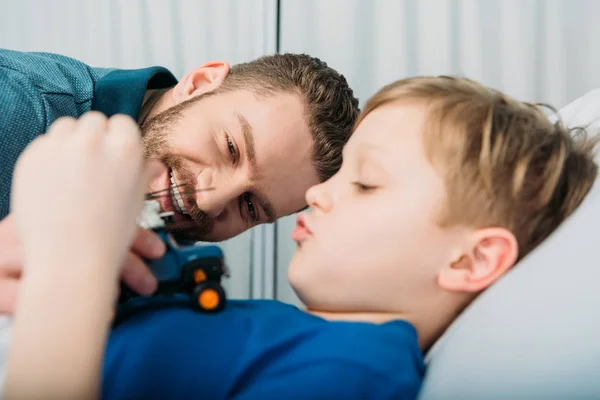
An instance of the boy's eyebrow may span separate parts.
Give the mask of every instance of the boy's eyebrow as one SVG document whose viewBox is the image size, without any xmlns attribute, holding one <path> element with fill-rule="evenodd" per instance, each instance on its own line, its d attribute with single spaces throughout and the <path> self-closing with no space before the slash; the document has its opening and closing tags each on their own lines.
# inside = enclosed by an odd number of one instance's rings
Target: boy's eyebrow
<svg viewBox="0 0 600 400">
<path fill-rule="evenodd" d="M 385 153 L 387 149 L 377 145 L 369 144 L 365 144 L 355 149 L 356 158 L 359 164 L 360 168 L 362 168 L 366 165 L 374 168 L 381 173 L 387 174 L 387 170 L 384 166 L 385 164 L 381 159 L 387 157 Z"/>
<path fill-rule="evenodd" d="M 363 144 L 354 149 L 354 153 L 356 158 L 363 162 L 368 161 L 372 161 L 378 164 L 380 163 L 376 162 L 385 154 L 383 154 L 386 149 L 379 146 L 368 143 L 367 144 Z"/>
</svg>

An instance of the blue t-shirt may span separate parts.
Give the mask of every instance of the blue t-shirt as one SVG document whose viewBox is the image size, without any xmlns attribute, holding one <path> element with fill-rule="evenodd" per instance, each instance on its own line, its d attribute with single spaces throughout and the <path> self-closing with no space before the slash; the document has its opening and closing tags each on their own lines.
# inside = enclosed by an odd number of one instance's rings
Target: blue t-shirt
<svg viewBox="0 0 600 400">
<path fill-rule="evenodd" d="M 112 330 L 107 346 L 102 389 L 105 399 L 314 399 L 415 399 L 419 390 L 424 372 L 424 364 L 414 327 L 406 321 L 395 321 L 379 325 L 367 323 L 327 321 L 284 303 L 268 300 L 228 301 L 225 311 L 215 314 L 203 314 L 186 307 L 166 308 L 140 313 L 129 318 Z"/>
</svg>

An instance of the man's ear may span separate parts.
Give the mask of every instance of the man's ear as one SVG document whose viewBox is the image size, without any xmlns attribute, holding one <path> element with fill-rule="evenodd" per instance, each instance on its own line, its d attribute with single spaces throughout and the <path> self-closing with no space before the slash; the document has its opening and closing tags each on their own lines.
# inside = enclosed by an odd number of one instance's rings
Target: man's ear
<svg viewBox="0 0 600 400">
<path fill-rule="evenodd" d="M 205 64 L 193 70 L 183 77 L 173 89 L 172 94 L 175 105 L 201 94 L 207 93 L 219 87 L 229 73 L 230 67 L 228 63 L 220 61 L 213 61 Z"/>
<path fill-rule="evenodd" d="M 438 275 L 438 285 L 442 288 L 449 291 L 480 292 L 492 284 L 514 265 L 518 256 L 518 243 L 513 234 L 504 228 L 485 228 L 474 232 L 472 238 L 460 254 L 440 271 Z"/>
</svg>

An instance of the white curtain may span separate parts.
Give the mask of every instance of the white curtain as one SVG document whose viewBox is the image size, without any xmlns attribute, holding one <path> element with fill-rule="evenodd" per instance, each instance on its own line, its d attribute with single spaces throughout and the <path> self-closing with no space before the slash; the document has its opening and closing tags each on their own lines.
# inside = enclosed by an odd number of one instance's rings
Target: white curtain
<svg viewBox="0 0 600 400">
<path fill-rule="evenodd" d="M 600 84 L 600 54 L 595 43 L 600 34 L 600 25 L 595 21 L 600 13 L 600 1 L 594 0 L 281 0 L 280 38 L 281 52 L 304 52 L 321 58 L 346 76 L 362 103 L 384 84 L 407 76 L 429 74 L 457 74 L 469 77 L 523 100 L 548 103 L 559 108 Z M 62 53 L 98 67 L 136 68 L 159 64 L 168 68 L 178 77 L 196 66 L 213 59 L 223 59 L 233 64 L 274 52 L 277 39 L 276 0 L 0 0 L 0 47 L 29 51 L 44 51 Z M 295 222 L 290 216 L 273 225 L 253 230 L 223 244 L 233 275 L 226 284 L 231 297 L 274 297 L 293 303 L 299 303 L 287 282 L 287 266 L 295 247 L 289 236 Z"/>
</svg>

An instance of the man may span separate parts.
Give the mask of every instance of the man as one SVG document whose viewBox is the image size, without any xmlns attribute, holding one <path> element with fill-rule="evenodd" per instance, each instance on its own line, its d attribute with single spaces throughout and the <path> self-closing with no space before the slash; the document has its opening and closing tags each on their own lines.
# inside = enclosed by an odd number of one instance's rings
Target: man
<svg viewBox="0 0 600 400">
<path fill-rule="evenodd" d="M 9 202 L 13 167 L 19 155 L 30 141 L 47 130 L 52 122 L 62 116 L 77 117 L 89 111 L 97 111 L 109 116 L 125 113 L 138 122 L 142 131 L 146 157 L 160 159 L 169 170 L 150 184 L 149 191 L 165 191 L 161 203 L 163 210 L 175 212 L 175 223 L 181 234 L 189 238 L 216 241 L 230 238 L 258 224 L 271 222 L 306 207 L 304 193 L 308 187 L 333 175 L 341 166 L 341 149 L 348 139 L 358 113 L 358 103 L 344 77 L 316 58 L 293 54 L 266 56 L 250 62 L 230 67 L 226 62 L 209 62 L 191 71 L 179 81 L 165 68 L 155 67 L 137 70 L 99 69 L 61 55 L 0 50 L 0 152 L 2 159 L 0 178 L 0 218 L 6 217 L 0 224 L 0 311 L 11 311 L 20 272 L 20 255 L 9 211 Z M 165 249 L 150 232 L 140 230 L 127 259 L 122 278 L 137 292 L 147 294 L 155 290 L 156 282 L 142 261 L 142 257 L 159 257 Z"/>
</svg>

